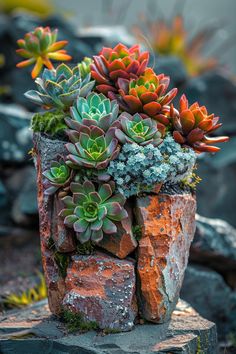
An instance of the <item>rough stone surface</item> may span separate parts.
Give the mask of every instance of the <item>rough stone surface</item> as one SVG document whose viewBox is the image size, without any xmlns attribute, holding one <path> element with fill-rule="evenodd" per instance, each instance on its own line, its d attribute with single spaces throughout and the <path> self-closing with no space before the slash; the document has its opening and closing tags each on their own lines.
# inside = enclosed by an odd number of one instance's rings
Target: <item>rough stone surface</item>
<svg viewBox="0 0 236 354">
<path fill-rule="evenodd" d="M 48 290 L 49 306 L 52 313 L 56 314 L 61 312 L 61 303 L 65 293 L 65 285 L 63 277 L 61 276 L 59 268 L 54 258 L 54 254 L 52 249 L 50 246 L 50 242 L 53 238 L 53 224 L 57 223 L 57 219 L 52 219 L 53 215 L 53 198 L 44 194 L 44 191 L 42 177 L 42 172 L 49 167 L 50 161 L 56 158 L 57 154 L 63 154 L 65 150 L 63 142 L 55 140 L 53 141 L 38 134 L 35 137 L 35 146 L 37 153 L 37 158 L 36 162 L 37 174 L 38 198 L 39 215 L 40 225 L 40 235 L 41 243 L 42 261 L 44 272 Z"/>
<path fill-rule="evenodd" d="M 195 214 L 196 204 L 195 199 L 191 194 L 179 195 L 170 195 L 160 194 L 156 196 L 149 196 L 137 199 L 137 203 L 135 211 L 138 224 L 142 227 L 142 236 L 139 242 L 137 271 L 139 280 L 139 305 L 143 317 L 150 321 L 161 323 L 168 320 L 178 300 L 179 293 L 182 283 L 185 269 L 187 265 L 190 245 L 194 235 L 195 229 Z"/>
<path fill-rule="evenodd" d="M 137 314 L 137 308 L 135 294 L 135 287 L 136 285 L 134 263 L 132 260 L 120 260 L 98 252 L 89 256 L 73 256 L 67 271 L 67 276 L 65 280 L 66 288 L 66 294 L 63 300 L 63 306 L 71 312 L 81 314 L 84 320 L 90 322 L 96 321 L 100 328 L 107 328 L 113 330 L 119 330 L 126 331 L 132 329 L 134 320 Z"/>
<path fill-rule="evenodd" d="M 203 264 L 204 264 L 221 272 L 226 276 L 228 272 L 236 272 L 236 229 L 234 228 L 228 223 L 223 220 L 206 218 L 198 215 L 196 217 L 196 230 L 193 242 L 191 246 L 190 255 L 190 260 Z"/>
<path fill-rule="evenodd" d="M 209 320 L 214 321 L 217 325 L 218 333 L 220 337 L 230 333 L 235 333 L 236 329 L 236 295 L 226 284 L 221 275 L 210 269 L 205 267 L 192 265 L 187 268 L 181 292 L 181 297 L 188 302 L 203 316 Z"/>
<path fill-rule="evenodd" d="M 76 248 L 75 237 L 72 229 L 69 229 L 65 227 L 64 223 L 62 218 L 58 218 L 59 213 L 63 207 L 62 202 L 56 197 L 54 197 L 53 214 L 52 220 L 57 220 L 57 223 L 53 223 L 52 226 L 53 227 L 52 236 L 56 249 L 60 252 L 64 253 L 71 252 L 75 251 Z"/>
<path fill-rule="evenodd" d="M 29 308 L 24 309 L 11 312 L 0 317 L 0 352 L 3 354 L 9 354 L 13 353 L 22 354 L 37 354 L 43 352 L 49 354 L 75 353 L 84 354 L 153 354 L 157 353 L 186 354 L 197 354 L 195 353 L 213 354 L 217 354 L 217 343 L 216 328 L 214 324 L 202 318 L 187 304 L 180 300 L 169 323 L 159 325 L 153 324 L 137 325 L 133 331 L 124 333 L 116 334 L 102 335 L 93 331 L 85 333 L 77 333 L 68 335 L 67 331 L 64 325 L 51 316 L 48 308 L 45 303 L 36 304 Z M 31 338 L 23 337 L 27 335 L 31 334 Z"/>
<path fill-rule="evenodd" d="M 122 259 L 128 256 L 132 252 L 134 251 L 138 244 L 133 234 L 132 229 L 132 220 L 133 220 L 131 207 L 126 203 L 125 207 L 129 214 L 129 218 L 122 220 L 120 224 L 117 224 L 117 234 L 104 235 L 103 239 L 99 243 L 98 245 L 119 258 Z"/>
</svg>

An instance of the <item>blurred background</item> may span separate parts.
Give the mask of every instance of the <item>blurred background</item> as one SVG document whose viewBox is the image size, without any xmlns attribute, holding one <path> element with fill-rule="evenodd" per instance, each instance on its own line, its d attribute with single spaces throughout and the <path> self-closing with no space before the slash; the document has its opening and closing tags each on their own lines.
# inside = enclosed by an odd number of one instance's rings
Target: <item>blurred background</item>
<svg viewBox="0 0 236 354">
<path fill-rule="evenodd" d="M 23 306 L 22 294 L 35 287 L 40 280 L 37 272 L 41 270 L 38 223 L 36 176 L 30 152 L 32 148 L 32 135 L 30 129 L 30 119 L 37 108 L 23 97 L 24 92 L 34 86 L 29 69 L 19 70 L 15 65 L 20 59 L 15 55 L 16 41 L 37 26 L 47 26 L 59 29 L 59 39 L 67 39 L 69 43 L 66 49 L 76 63 L 85 57 L 94 55 L 104 46 L 113 46 L 119 42 L 129 45 L 137 43 L 151 51 L 151 64 L 157 73 L 164 73 L 171 76 L 171 86 L 179 88 L 179 97 L 184 91 L 190 102 L 198 101 L 221 118 L 223 125 L 219 132 L 220 135 L 230 135 L 230 140 L 217 155 L 207 156 L 203 154 L 199 157 L 197 175 L 202 179 L 197 188 L 198 208 L 197 229 L 190 256 L 190 261 L 186 274 L 181 296 L 193 306 L 200 314 L 216 323 L 222 348 L 228 347 L 227 353 L 234 352 L 232 348 L 236 343 L 236 189 L 236 32 L 235 22 L 236 4 L 235 0 L 200 0 L 196 1 L 186 0 L 118 0 L 85 0 L 0 0 L 0 257 L 1 261 L 0 278 L 0 308 L 4 310 L 9 307 Z M 10 300 L 15 293 L 18 297 L 16 302 Z M 32 300 L 29 295 L 26 303 Z"/>
</svg>

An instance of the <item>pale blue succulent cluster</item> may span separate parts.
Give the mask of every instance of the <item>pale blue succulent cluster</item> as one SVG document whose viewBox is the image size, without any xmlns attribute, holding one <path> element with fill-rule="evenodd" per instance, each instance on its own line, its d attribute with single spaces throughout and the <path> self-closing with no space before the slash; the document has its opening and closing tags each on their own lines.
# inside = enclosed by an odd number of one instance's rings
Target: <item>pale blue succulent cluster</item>
<svg viewBox="0 0 236 354">
<path fill-rule="evenodd" d="M 190 174 L 195 163 L 196 159 L 196 155 L 193 150 L 186 148 L 182 148 L 171 136 L 167 136 L 159 146 L 155 147 L 151 144 L 144 146 L 139 145 L 135 143 L 123 145 L 120 153 L 114 161 L 111 161 L 107 171 L 115 181 L 117 186 L 117 190 L 126 197 L 129 197 L 137 194 L 143 191 L 150 191 L 156 184 L 160 183 L 171 182 L 176 183 L 180 181 Z"/>
</svg>

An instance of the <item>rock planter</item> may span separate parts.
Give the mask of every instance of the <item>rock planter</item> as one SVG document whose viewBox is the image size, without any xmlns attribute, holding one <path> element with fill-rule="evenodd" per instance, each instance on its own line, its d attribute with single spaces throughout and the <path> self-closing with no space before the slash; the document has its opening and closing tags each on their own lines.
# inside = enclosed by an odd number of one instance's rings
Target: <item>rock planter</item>
<svg viewBox="0 0 236 354">
<path fill-rule="evenodd" d="M 66 154 L 63 141 L 52 140 L 40 134 L 35 134 L 34 139 L 37 156 L 36 160 L 41 241 L 43 264 L 48 286 L 49 306 L 52 313 L 59 314 L 64 310 L 68 310 L 73 313 L 82 315 L 84 320 L 88 322 L 96 323 L 99 328 L 122 331 L 133 329 L 135 319 L 141 318 L 156 323 L 162 323 L 168 321 L 177 303 L 185 269 L 187 265 L 190 245 L 195 231 L 195 217 L 196 205 L 195 196 L 190 193 L 169 195 L 165 193 L 152 193 L 135 199 L 129 211 L 129 217 L 126 224 L 135 218 L 136 222 L 140 227 L 139 242 L 135 237 L 130 226 L 119 229 L 118 233 L 102 240 L 98 245 L 100 251 L 87 255 L 79 255 L 76 249 L 76 238 L 72 230 L 66 227 L 57 215 L 58 197 L 45 195 L 42 171 L 48 168 L 58 154 Z M 62 269 L 63 261 L 66 268 L 64 275 Z"/>
<path fill-rule="evenodd" d="M 196 103 L 190 107 L 185 96 L 181 97 L 179 111 L 171 103 L 178 92 L 175 88 L 168 92 L 169 78 L 162 74 L 158 75 L 148 66 L 149 52 L 141 53 L 138 45 L 128 48 L 120 43 L 114 48 L 104 48 L 93 60 L 88 58 L 72 68 L 64 64 L 43 72 L 41 79 L 36 80 L 38 91 L 27 91 L 26 97 L 38 104 L 51 109 L 43 114 L 38 113 L 33 117 L 32 126 L 34 133 L 34 152 L 37 174 L 41 242 L 43 265 L 48 289 L 49 307 L 53 314 L 62 316 L 80 325 L 80 329 L 100 329 L 106 332 L 129 331 L 139 322 L 165 323 L 169 320 L 178 300 L 179 294 L 188 260 L 190 245 L 194 235 L 196 203 L 194 194 L 195 178 L 193 172 L 198 152 L 217 152 L 218 148 L 208 144 L 227 141 L 228 137 L 208 138 L 206 134 L 218 128 L 218 118 L 208 114 L 205 108 Z M 66 42 L 56 42 L 56 33 L 47 28 L 37 28 L 17 44 L 26 49 L 17 51 L 22 55 L 32 56 L 36 64 L 32 72 L 33 78 L 41 70 L 42 62 L 49 66 L 51 58 L 71 58 L 63 48 Z M 24 66 L 33 62 L 29 60 L 18 65 Z M 45 48 L 42 54 L 39 48 Z M 35 50 L 35 42 L 39 43 Z"/>
</svg>

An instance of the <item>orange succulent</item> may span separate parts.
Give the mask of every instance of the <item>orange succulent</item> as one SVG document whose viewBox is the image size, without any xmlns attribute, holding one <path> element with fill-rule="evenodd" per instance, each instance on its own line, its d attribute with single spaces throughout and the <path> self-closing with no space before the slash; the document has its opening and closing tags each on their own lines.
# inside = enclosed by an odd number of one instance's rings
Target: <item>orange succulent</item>
<svg viewBox="0 0 236 354">
<path fill-rule="evenodd" d="M 39 74 L 44 66 L 51 70 L 53 67 L 51 60 L 67 61 L 71 59 L 71 56 L 67 54 L 66 50 L 63 49 L 68 42 L 66 40 L 60 41 L 56 41 L 57 39 L 58 30 L 56 29 L 52 31 L 49 27 L 37 27 L 31 32 L 25 34 L 24 39 L 19 39 L 17 43 L 20 49 L 15 50 L 18 54 L 27 59 L 17 64 L 17 67 L 21 68 L 29 66 L 35 64 L 33 69 L 31 73 L 32 78 L 35 79 Z"/>
<path fill-rule="evenodd" d="M 189 146 L 199 153 L 202 152 L 216 152 L 220 150 L 220 148 L 210 145 L 216 143 L 225 142 L 229 140 L 228 136 L 214 137 L 210 138 L 205 135 L 208 134 L 218 129 L 222 124 L 218 122 L 220 117 L 215 117 L 213 113 L 209 115 L 205 106 L 201 106 L 196 102 L 189 107 L 188 101 L 185 95 L 182 95 L 180 99 L 180 104 L 179 113 L 171 107 L 170 113 L 173 126 L 173 136 L 176 142 L 183 145 Z"/>
</svg>

